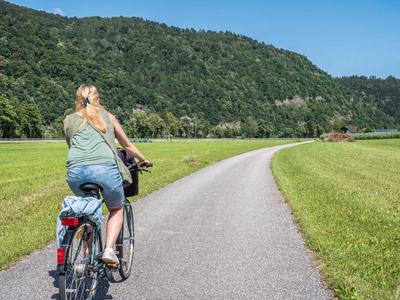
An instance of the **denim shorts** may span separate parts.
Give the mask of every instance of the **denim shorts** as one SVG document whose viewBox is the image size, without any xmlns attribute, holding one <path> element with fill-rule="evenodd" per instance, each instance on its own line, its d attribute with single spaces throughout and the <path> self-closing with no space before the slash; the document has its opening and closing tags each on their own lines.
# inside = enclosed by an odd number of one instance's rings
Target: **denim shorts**
<svg viewBox="0 0 400 300">
<path fill-rule="evenodd" d="M 122 178 L 118 169 L 117 165 L 111 164 L 98 164 L 96 165 L 79 166 L 67 169 L 67 176 L 66 180 L 73 193 L 77 196 L 84 197 L 84 192 L 78 187 L 84 183 L 95 183 L 103 187 L 102 196 L 108 209 L 113 209 L 119 207 L 124 203 L 125 198 L 122 183 Z"/>
</svg>

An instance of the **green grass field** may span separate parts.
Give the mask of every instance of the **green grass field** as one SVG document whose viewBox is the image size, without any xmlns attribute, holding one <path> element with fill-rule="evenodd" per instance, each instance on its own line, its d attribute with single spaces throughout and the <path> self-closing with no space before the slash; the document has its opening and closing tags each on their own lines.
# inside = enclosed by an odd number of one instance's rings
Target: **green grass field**
<svg viewBox="0 0 400 300">
<path fill-rule="evenodd" d="M 61 204 L 64 198 L 71 193 L 65 181 L 66 173 L 65 165 L 68 148 L 66 143 L 0 143 L 0 270 L 7 268 L 11 264 L 36 249 L 43 248 L 46 244 L 55 239 L 55 229 L 57 216 L 61 209 Z M 223 159 L 252 150 L 296 142 L 292 140 L 182 140 L 184 141 L 160 142 L 136 144 L 141 151 L 154 165 L 152 174 L 145 173 L 140 178 L 140 191 L 138 199 L 176 180 L 201 168 Z"/>
<path fill-rule="evenodd" d="M 400 171 L 400 138 L 391 140 L 382 140 L 360 141 L 352 143 L 329 143 L 317 142 L 289 148 L 279 151 L 273 158 L 272 167 L 279 186 L 290 205 L 298 223 L 307 240 L 308 247 L 313 250 L 328 284 L 341 299 L 400 299 Z"/>
</svg>

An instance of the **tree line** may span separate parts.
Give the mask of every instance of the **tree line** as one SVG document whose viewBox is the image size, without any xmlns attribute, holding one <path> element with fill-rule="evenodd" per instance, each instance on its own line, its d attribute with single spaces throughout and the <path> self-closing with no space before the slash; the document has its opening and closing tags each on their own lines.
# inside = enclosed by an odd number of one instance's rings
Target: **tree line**
<svg viewBox="0 0 400 300">
<path fill-rule="evenodd" d="M 169 139 L 178 137 L 185 138 L 271 138 L 274 131 L 273 125 L 262 122 L 257 122 L 250 115 L 243 123 L 229 124 L 220 124 L 216 126 L 212 126 L 208 121 L 202 119 L 195 115 L 189 116 L 186 115 L 178 118 L 171 112 L 167 112 L 164 118 L 160 117 L 157 113 L 149 113 L 138 111 L 133 111 L 130 117 L 123 124 L 124 129 L 128 136 L 135 138 L 145 137 L 158 138 L 167 138 Z M 284 132 L 278 137 L 316 137 L 324 132 L 323 128 L 319 125 L 315 125 L 310 120 L 305 127 L 299 127 L 303 130 Z"/>
<path fill-rule="evenodd" d="M 274 131 L 273 125 L 263 122 L 258 122 L 250 116 L 242 123 L 238 122 L 234 124 L 230 123 L 220 124 L 216 126 L 211 125 L 209 122 L 194 115 L 177 118 L 172 112 L 167 112 L 162 118 L 159 114 L 152 112 L 147 112 L 137 109 L 132 111 L 129 117 L 121 124 L 126 134 L 131 138 L 162 138 L 166 139 L 181 138 L 270 138 L 274 137 L 287 138 L 312 138 L 319 137 L 324 131 L 323 127 L 310 121 L 305 125 L 294 130 L 287 128 L 278 136 L 273 135 Z M 63 121 L 66 116 L 74 112 L 73 109 L 68 109 L 63 116 L 56 120 L 53 136 L 59 138 L 64 137 L 63 128 Z"/>
</svg>

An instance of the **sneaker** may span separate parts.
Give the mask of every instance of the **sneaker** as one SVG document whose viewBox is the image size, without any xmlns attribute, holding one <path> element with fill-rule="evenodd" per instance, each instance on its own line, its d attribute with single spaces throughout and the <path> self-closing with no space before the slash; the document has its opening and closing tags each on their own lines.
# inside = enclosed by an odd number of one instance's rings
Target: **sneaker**
<svg viewBox="0 0 400 300">
<path fill-rule="evenodd" d="M 117 256 L 113 253 L 108 250 L 105 250 L 102 257 L 102 260 L 107 263 L 118 264 L 119 262 L 119 260 Z"/>
</svg>

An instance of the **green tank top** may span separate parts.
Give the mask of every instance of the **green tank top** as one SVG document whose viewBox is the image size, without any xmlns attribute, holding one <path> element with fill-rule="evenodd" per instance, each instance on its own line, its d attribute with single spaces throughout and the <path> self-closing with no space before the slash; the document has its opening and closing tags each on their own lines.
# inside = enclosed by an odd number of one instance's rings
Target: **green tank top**
<svg viewBox="0 0 400 300">
<path fill-rule="evenodd" d="M 116 162 L 112 151 L 100 134 L 91 126 L 88 124 L 86 124 L 83 129 L 74 134 L 73 138 L 71 140 L 71 144 L 70 149 L 68 153 L 66 168 L 72 168 L 78 166 L 86 165 L 107 164 L 116 164 Z"/>
<path fill-rule="evenodd" d="M 83 117 L 75 113 L 66 117 L 64 127 L 64 131 L 67 142 L 70 148 L 74 148 L 70 158 L 67 158 L 67 168 L 77 164 L 81 160 L 83 160 L 83 153 L 86 152 L 86 161 L 83 165 L 87 165 L 88 159 L 93 153 L 92 151 L 96 151 L 96 156 L 101 155 L 103 159 L 94 158 L 93 162 L 98 161 L 92 164 L 111 162 L 110 157 L 110 153 L 105 148 L 106 145 L 110 149 L 114 159 L 112 163 L 117 165 L 124 182 L 132 183 L 131 173 L 119 157 L 117 151 L 113 126 L 108 114 L 107 111 L 100 111 L 99 114 L 107 124 L 107 129 L 106 133 L 101 132 L 90 123 L 86 124 L 84 128 L 78 131 L 83 121 Z M 93 145 L 84 139 L 89 138 L 93 138 Z M 97 147 L 97 150 L 89 150 L 89 147 Z M 93 132 L 97 132 L 98 136 L 95 136 Z M 104 142 L 99 142 L 101 138 Z M 89 127 L 89 130 L 85 132 L 86 131 Z"/>
</svg>

